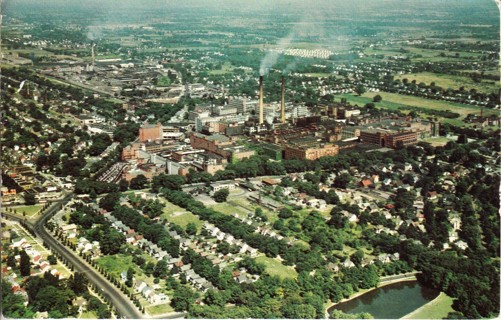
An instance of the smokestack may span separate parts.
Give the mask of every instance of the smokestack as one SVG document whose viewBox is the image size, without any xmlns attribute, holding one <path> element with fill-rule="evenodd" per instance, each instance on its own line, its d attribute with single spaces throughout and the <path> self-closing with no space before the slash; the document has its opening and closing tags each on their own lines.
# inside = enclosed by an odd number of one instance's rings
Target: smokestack
<svg viewBox="0 0 501 320">
<path fill-rule="evenodd" d="M 94 48 L 96 45 L 97 44 L 92 44 L 91 53 L 92 66 L 94 69 L 95 61 L 95 55 Z"/>
<path fill-rule="evenodd" d="M 263 76 L 260 76 L 259 79 L 259 124 L 263 124 L 264 123 L 264 119 L 263 100 Z"/>
<path fill-rule="evenodd" d="M 285 91 L 284 78 L 282 75 L 281 84 L 281 122 L 283 125 L 286 121 L 285 116 Z"/>
</svg>

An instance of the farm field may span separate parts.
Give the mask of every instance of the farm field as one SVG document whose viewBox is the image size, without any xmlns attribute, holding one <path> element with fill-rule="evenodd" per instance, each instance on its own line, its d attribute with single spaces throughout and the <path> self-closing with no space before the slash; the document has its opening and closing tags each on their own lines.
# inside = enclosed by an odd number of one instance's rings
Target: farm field
<svg viewBox="0 0 501 320">
<path fill-rule="evenodd" d="M 474 89 L 479 92 L 488 93 L 495 92 L 500 89 L 500 84 L 498 81 L 497 86 L 494 81 L 490 81 L 484 80 L 480 83 L 476 83 L 471 79 L 467 77 L 460 76 L 456 76 L 444 74 L 439 74 L 427 72 L 411 74 L 406 74 L 395 76 L 395 79 L 399 79 L 401 80 L 407 78 L 410 82 L 414 80 L 418 83 L 422 82 L 429 85 L 434 81 L 436 85 L 445 89 L 449 88 L 456 89 L 463 87 L 467 90 Z"/>
<path fill-rule="evenodd" d="M 417 97 L 385 92 L 368 92 L 361 96 L 357 96 L 352 94 L 344 94 L 339 96 L 342 98 L 346 98 L 349 103 L 361 106 L 371 102 L 373 97 L 378 94 L 384 99 L 380 102 L 376 103 L 376 107 L 393 110 L 397 110 L 401 108 L 416 107 L 433 110 L 439 110 L 444 111 L 448 110 L 459 113 L 460 117 L 456 119 L 442 118 L 441 121 L 455 125 L 466 125 L 462 120 L 469 114 L 473 113 L 480 114 L 482 108 L 475 106 L 462 104 L 436 100 L 433 100 Z M 483 114 L 487 116 L 499 113 L 498 111 L 485 108 Z M 403 110 L 404 114 L 409 111 Z"/>
</svg>

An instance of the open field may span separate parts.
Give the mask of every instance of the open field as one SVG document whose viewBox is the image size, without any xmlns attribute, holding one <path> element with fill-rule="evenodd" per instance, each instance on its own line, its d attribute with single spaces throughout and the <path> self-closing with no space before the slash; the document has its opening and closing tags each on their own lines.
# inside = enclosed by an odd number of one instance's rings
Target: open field
<svg viewBox="0 0 501 320">
<path fill-rule="evenodd" d="M 450 88 L 454 89 L 458 89 L 463 86 L 466 90 L 475 89 L 479 92 L 488 93 L 495 92 L 499 90 L 499 81 L 497 84 L 493 81 L 487 81 L 485 80 L 480 83 L 475 83 L 472 79 L 468 77 L 456 76 L 444 74 L 439 74 L 427 72 L 421 72 L 423 73 L 410 74 L 406 74 L 395 76 L 395 79 L 401 79 L 407 78 L 410 82 L 414 80 L 418 83 L 422 82 L 429 85 L 434 81 L 436 85 L 445 89 Z"/>
<path fill-rule="evenodd" d="M 132 256 L 128 255 L 120 254 L 105 256 L 96 259 L 97 264 L 105 269 L 116 278 L 119 279 L 122 271 L 127 271 L 130 266 L 135 272 L 135 276 L 142 274 L 142 272 L 136 264 L 132 262 Z"/>
<path fill-rule="evenodd" d="M 95 311 L 84 311 L 86 312 L 82 312 L 82 314 L 77 318 L 84 319 L 97 319 L 97 315 Z"/>
<path fill-rule="evenodd" d="M 235 206 L 240 206 L 239 210 L 245 211 L 244 209 L 254 212 L 257 207 L 261 208 L 266 216 L 267 216 L 268 220 L 272 223 L 276 220 L 277 220 L 277 214 L 271 211 L 266 208 L 255 203 L 247 199 L 243 196 L 238 196 L 240 197 L 236 197 L 230 198 L 228 199 L 228 203 Z"/>
<path fill-rule="evenodd" d="M 266 268 L 266 272 L 267 272 L 271 275 L 275 275 L 280 277 L 281 278 L 295 278 L 297 277 L 297 273 L 292 267 L 283 265 L 278 259 L 274 258 L 269 258 L 265 256 L 260 256 L 255 259 L 257 263 L 262 263 L 264 264 Z"/>
<path fill-rule="evenodd" d="M 149 306 L 148 305 L 145 309 L 146 312 L 151 315 L 159 315 L 167 313 L 174 312 L 174 309 L 170 306 L 169 302 L 164 304 Z"/>
<path fill-rule="evenodd" d="M 16 215 L 20 216 L 24 216 L 27 218 L 32 218 L 37 214 L 38 214 L 43 207 L 42 205 L 34 205 L 30 206 L 25 206 L 17 207 L 13 208 L 15 212 Z M 24 214 L 25 212 L 25 216 Z"/>
<path fill-rule="evenodd" d="M 162 216 L 170 222 L 178 225 L 184 228 L 190 223 L 194 223 L 199 230 L 204 223 L 197 216 L 189 212 L 184 209 L 169 202 L 162 198 L 160 200 L 165 207 L 164 208 Z"/>
<path fill-rule="evenodd" d="M 433 100 L 412 96 L 383 92 L 368 92 L 361 96 L 357 96 L 350 94 L 344 94 L 340 96 L 347 99 L 348 102 L 361 106 L 371 102 L 373 97 L 378 94 L 384 99 L 380 102 L 376 103 L 376 107 L 393 110 L 397 110 L 401 108 L 412 107 L 416 107 L 433 110 L 449 110 L 460 114 L 460 118 L 456 119 L 449 119 L 443 118 L 443 121 L 449 123 L 459 125 L 464 124 L 461 120 L 467 115 L 471 113 L 480 114 L 482 108 L 475 106 L 436 100 Z M 498 111 L 485 108 L 483 114 L 487 116 L 498 113 Z"/>
<path fill-rule="evenodd" d="M 230 73 L 234 70 L 234 67 L 229 63 L 224 63 L 221 68 L 222 69 L 217 69 L 209 71 L 208 73 L 212 75 L 221 75 L 225 74 Z"/>
<path fill-rule="evenodd" d="M 431 138 L 425 139 L 422 141 L 430 143 L 431 145 L 435 147 L 439 146 L 443 146 L 448 143 L 446 142 L 452 141 L 456 141 L 456 139 L 454 139 L 446 137 L 433 137 L 435 138 Z"/>
<path fill-rule="evenodd" d="M 211 208 L 219 212 L 227 215 L 231 215 L 233 216 L 238 215 L 238 217 L 242 218 L 247 217 L 248 213 L 246 210 L 239 206 L 234 204 L 232 204 L 231 199 L 229 202 L 221 203 L 211 206 Z"/>
<path fill-rule="evenodd" d="M 405 319 L 442 319 L 446 317 L 449 312 L 453 312 L 452 305 L 453 299 L 446 294 L 441 292 L 437 298 L 421 307 L 409 314 L 402 318 Z"/>
</svg>

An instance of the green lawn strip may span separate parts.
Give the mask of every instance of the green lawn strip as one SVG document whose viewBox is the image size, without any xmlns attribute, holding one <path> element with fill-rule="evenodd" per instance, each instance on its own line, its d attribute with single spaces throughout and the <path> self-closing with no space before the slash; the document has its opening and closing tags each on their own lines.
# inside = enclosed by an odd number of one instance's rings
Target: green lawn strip
<svg viewBox="0 0 501 320">
<path fill-rule="evenodd" d="M 16 214 L 19 215 L 23 215 L 23 211 L 24 212 L 26 213 L 26 217 L 29 217 L 38 213 L 43 207 L 42 205 L 33 205 L 31 206 L 26 206 L 18 207 L 14 208 Z"/>
<path fill-rule="evenodd" d="M 79 318 L 84 319 L 97 319 L 97 315 L 95 311 L 86 311 L 84 312 L 83 312 Z"/>
<path fill-rule="evenodd" d="M 170 305 L 169 303 L 164 303 L 164 304 L 148 306 L 145 309 L 148 314 L 153 315 L 158 315 L 174 312 L 174 310 Z"/>
<path fill-rule="evenodd" d="M 112 255 L 100 257 L 101 258 L 96 259 L 96 263 L 100 266 L 106 270 L 113 276 L 118 279 L 120 279 L 120 275 L 122 271 L 127 271 L 130 266 L 135 272 L 135 277 L 143 275 L 143 271 L 132 261 L 132 256 L 128 255 L 120 254 L 115 254 L 117 255 Z"/>
<path fill-rule="evenodd" d="M 272 223 L 277 220 L 277 214 L 271 211 L 264 207 L 250 201 L 245 198 L 240 196 L 241 197 L 235 197 L 228 200 L 230 204 L 235 204 L 242 207 L 237 209 L 242 210 L 243 213 L 247 212 L 243 209 L 246 209 L 252 212 L 255 212 L 255 209 L 259 207 L 261 208 L 267 217 L 269 222 Z"/>
<path fill-rule="evenodd" d="M 431 138 L 425 139 L 422 141 L 430 143 L 433 146 L 443 146 L 448 143 L 446 142 L 453 141 L 455 140 L 450 138 L 444 137 L 434 137 L 436 138 Z"/>
<path fill-rule="evenodd" d="M 361 106 L 371 102 L 373 97 L 378 94 L 384 99 L 380 103 L 375 103 L 376 107 L 393 110 L 397 110 L 401 108 L 416 107 L 433 110 L 441 110 L 443 111 L 448 110 L 459 113 L 463 117 L 471 113 L 480 114 L 481 109 L 480 107 L 443 101 L 433 100 L 411 96 L 392 93 L 380 92 L 369 92 L 371 93 L 366 93 L 362 96 L 356 96 L 349 94 L 344 94 L 339 97 L 347 99 L 348 102 Z M 488 109 L 484 109 L 484 114 L 487 116 L 492 114 L 496 114 L 497 110 Z M 450 119 L 442 118 L 444 122 L 452 123 L 450 122 L 463 123 L 460 119 Z"/>
<path fill-rule="evenodd" d="M 265 256 L 261 256 L 254 259 L 259 263 L 263 263 L 265 266 L 267 274 L 268 273 L 271 275 L 275 275 L 281 278 L 297 278 L 297 272 L 290 266 L 286 266 L 282 264 L 279 260 L 275 258 L 270 258 Z"/>
<path fill-rule="evenodd" d="M 195 215 L 190 212 L 186 212 L 182 214 L 177 216 L 173 216 L 166 218 L 172 223 L 174 223 L 184 228 L 190 223 L 194 223 L 197 227 L 198 231 L 203 226 L 205 222 L 199 219 L 199 217 Z"/>
<path fill-rule="evenodd" d="M 239 218 L 244 218 L 248 216 L 248 212 L 243 209 L 241 208 L 243 207 L 237 206 L 232 204 L 231 200 L 227 200 L 230 202 L 220 203 L 210 206 L 210 207 L 215 210 L 226 215 L 230 215 L 234 216 L 237 214 Z"/>
<path fill-rule="evenodd" d="M 442 319 L 446 317 L 448 313 L 454 311 L 452 307 L 453 298 L 442 292 L 437 298 L 421 307 L 404 317 L 404 319 Z"/>
<path fill-rule="evenodd" d="M 489 81 L 485 80 L 479 83 L 474 82 L 471 78 L 462 76 L 456 76 L 444 74 L 439 74 L 427 72 L 421 72 L 423 73 L 407 74 L 399 75 L 394 78 L 402 80 L 402 79 L 407 78 L 410 82 L 414 80 L 418 83 L 422 82 L 428 85 L 435 81 L 435 85 L 439 86 L 445 89 L 449 88 L 456 89 L 463 87 L 467 90 L 472 89 L 476 89 L 477 91 L 487 93 L 496 92 L 499 88 L 494 81 Z"/>
<path fill-rule="evenodd" d="M 161 216 L 168 220 L 169 222 L 174 223 L 184 228 L 187 224 L 192 223 L 196 225 L 199 230 L 204 223 L 204 222 L 199 219 L 199 217 L 184 209 L 180 207 L 169 202 L 163 198 L 160 198 L 160 200 L 164 206 L 163 214 Z"/>
</svg>

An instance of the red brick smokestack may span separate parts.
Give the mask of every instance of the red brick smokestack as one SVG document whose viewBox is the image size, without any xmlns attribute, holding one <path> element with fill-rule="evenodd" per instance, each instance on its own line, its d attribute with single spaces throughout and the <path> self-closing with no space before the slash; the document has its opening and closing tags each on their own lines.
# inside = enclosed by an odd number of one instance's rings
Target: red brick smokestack
<svg viewBox="0 0 501 320">
<path fill-rule="evenodd" d="M 281 122 L 283 125 L 286 121 L 285 116 L 285 92 L 284 77 L 282 77 L 281 82 Z"/>
<path fill-rule="evenodd" d="M 259 124 L 263 124 L 264 123 L 264 119 L 263 100 L 263 76 L 260 76 L 259 79 Z"/>
</svg>

